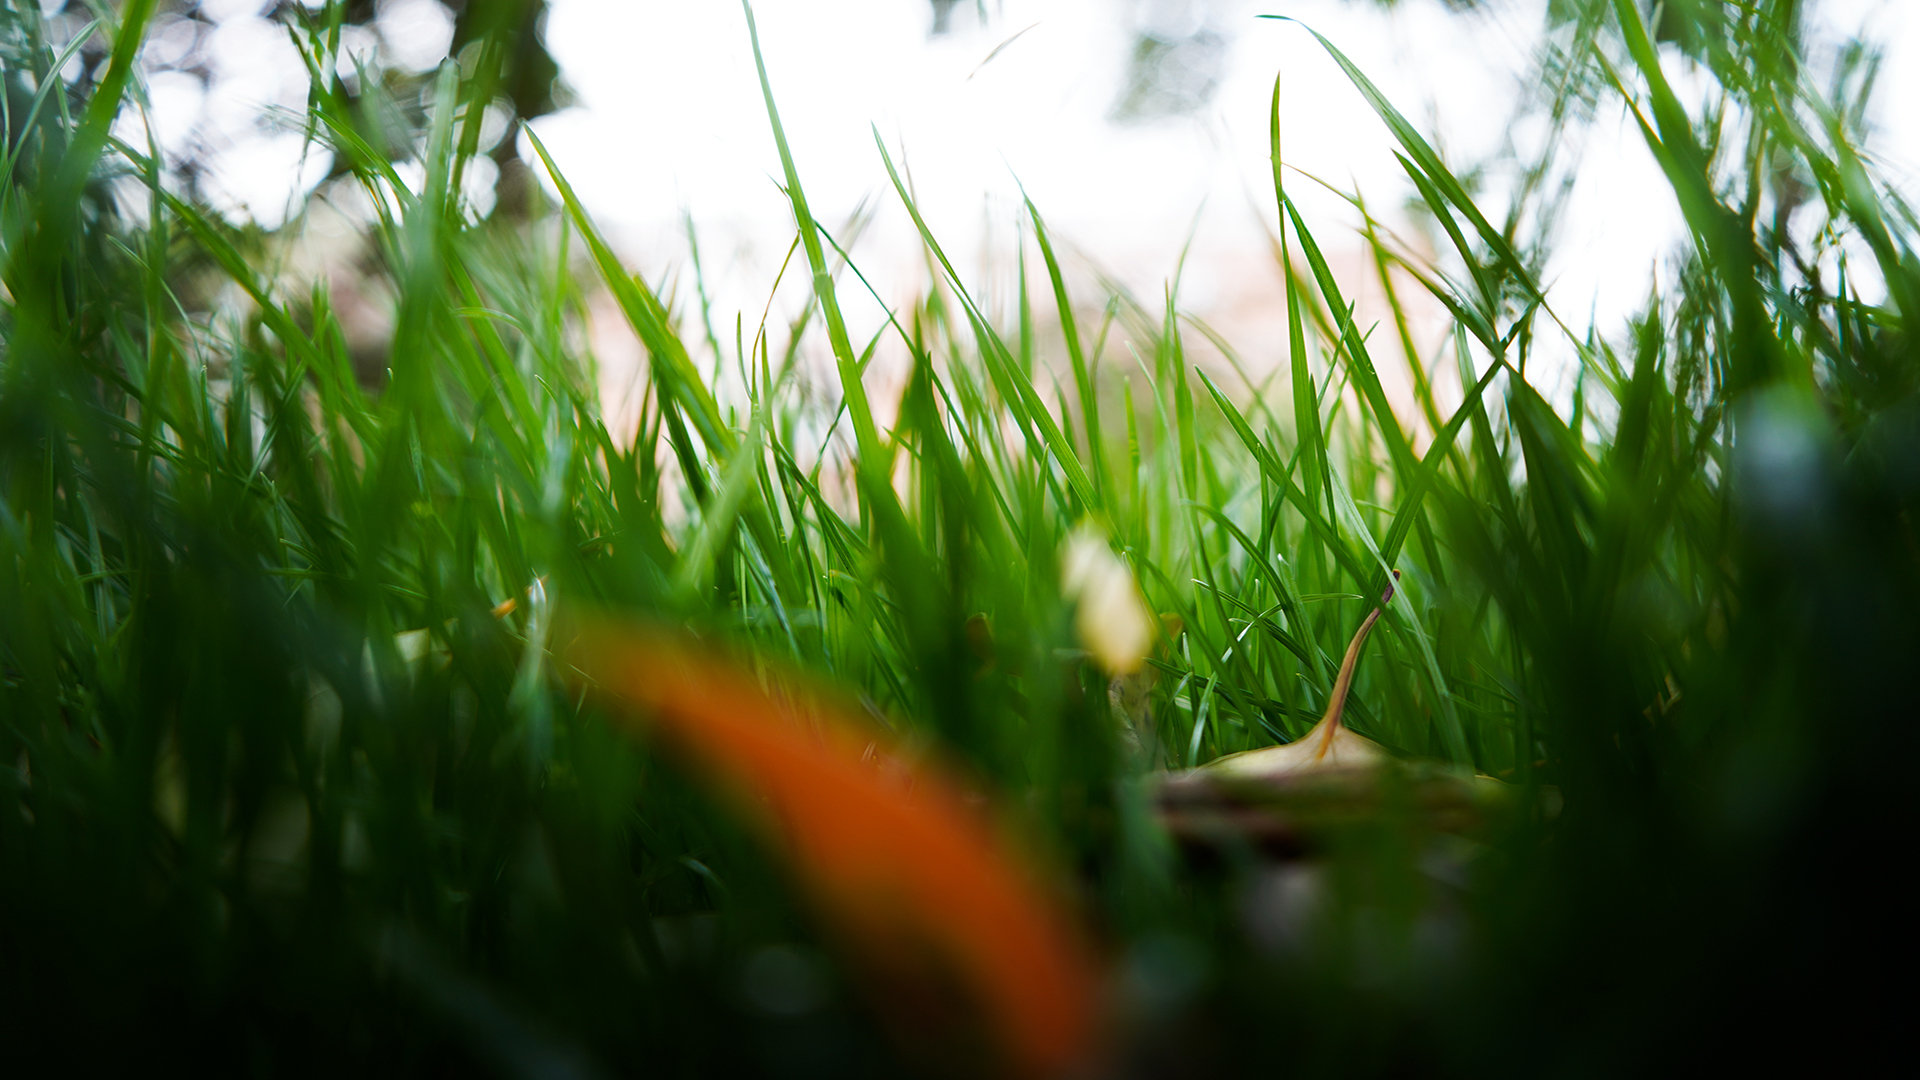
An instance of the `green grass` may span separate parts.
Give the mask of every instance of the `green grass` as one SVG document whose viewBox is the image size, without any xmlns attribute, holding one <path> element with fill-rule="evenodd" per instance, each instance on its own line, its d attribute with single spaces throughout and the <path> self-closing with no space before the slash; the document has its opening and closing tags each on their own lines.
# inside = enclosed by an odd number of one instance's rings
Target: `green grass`
<svg viewBox="0 0 1920 1080">
<path fill-rule="evenodd" d="M 112 136 L 151 1 L 108 14 L 114 60 L 90 99 L 8 114 L 0 239 L 0 1024 L 24 1058 L 88 1072 L 165 1062 L 215 1073 L 451 1072 L 888 1073 L 927 1059 L 888 1035 L 770 853 L 723 800 L 571 695 L 547 659 L 555 609 L 572 603 L 667 623 L 821 675 L 903 739 L 953 759 L 1040 863 L 1057 870 L 1112 965 L 1115 1059 L 1144 1074 L 1222 1071 L 1600 1073 L 1819 1044 L 1812 1019 L 1843 1008 L 1870 1037 L 1887 1003 L 1829 966 L 1899 933 L 1894 893 L 1913 747 L 1911 659 L 1920 653 L 1920 362 L 1907 326 L 1920 310 L 1919 225 L 1859 146 L 1858 81 L 1816 91 L 1796 63 L 1796 5 L 1701 6 L 1688 47 L 1720 86 L 1712 114 L 1691 115 L 1669 87 L 1640 8 L 1625 1 L 1565 5 L 1566 95 L 1633 109 L 1685 215 L 1692 243 L 1675 278 L 1616 341 L 1564 323 L 1541 302 L 1546 238 L 1497 221 L 1418 131 L 1326 42 L 1395 137 L 1443 253 L 1423 263 L 1369 230 L 1395 325 L 1359 326 L 1282 166 L 1273 170 L 1289 355 L 1268 393 L 1195 369 L 1177 291 L 1153 303 L 1071 292 L 1040 208 L 1027 207 L 1038 254 L 1013 313 L 988 310 L 945 257 L 883 143 L 875 157 L 923 236 L 940 280 L 863 341 L 838 298 L 865 285 L 812 216 L 762 73 L 814 306 L 798 327 L 749 326 L 735 344 L 621 264 L 569 189 L 531 224 L 470 221 L 456 183 L 489 88 L 443 72 L 415 194 L 364 139 L 338 84 L 315 83 L 309 121 L 367 187 L 396 318 L 382 386 L 361 383 L 326 294 L 269 275 L 280 238 L 232 228 L 163 188 L 148 147 Z M 1180 858 L 1150 820 L 1142 780 L 1154 760 L 1182 765 L 1299 736 L 1322 712 L 1344 644 L 1395 567 L 1404 576 L 1357 676 L 1347 723 L 1398 753 L 1557 792 L 1565 808 L 1450 842 L 1392 801 L 1306 870 Z M 1082 521 L 1108 531 L 1156 610 L 1180 615 L 1186 634 L 1155 663 L 1156 747 L 1127 749 L 1059 591 L 1060 547 Z M 607 430 L 579 333 L 588 289 L 609 291 L 652 358 L 638 432 Z M 755 1005 L 755 959 L 791 944 L 812 960 L 820 991 L 797 1016 Z M 799 402 L 791 337 L 826 338 L 844 397 L 832 418 Z M 896 424 L 882 429 L 859 376 L 883 337 L 914 358 Z M 60 86 L 31 11 L 4 14 L 8 71 Z M 1412 354 L 1410 284 L 1444 304 L 1451 326 L 1439 355 Z M 1526 377 L 1531 354 L 1577 356 L 1580 397 L 1556 403 Z M 1772 216 L 1792 184 L 1823 223 L 1817 251 L 1797 249 Z M 104 184 L 114 176 L 146 186 L 145 224 L 115 215 Z M 1420 418 L 1394 414 L 1381 379 L 1406 366 Z M 324 31 L 295 33 L 319 71 L 334 70 Z M 716 395 L 708 369 L 743 371 L 744 395 Z M 209 310 L 215 278 L 247 301 Z M 1035 331 L 1034 306 L 1057 313 L 1058 337 Z M 1832 256 L 1849 237 L 1869 266 Z"/>
</svg>

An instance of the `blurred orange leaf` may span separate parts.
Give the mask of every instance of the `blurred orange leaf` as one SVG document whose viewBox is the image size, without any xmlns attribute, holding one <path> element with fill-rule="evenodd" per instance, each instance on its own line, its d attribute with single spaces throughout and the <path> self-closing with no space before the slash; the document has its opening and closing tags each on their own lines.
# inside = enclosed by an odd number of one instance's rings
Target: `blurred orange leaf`
<svg viewBox="0 0 1920 1080">
<path fill-rule="evenodd" d="M 570 678 L 596 694 L 618 720 L 669 745 L 700 773 L 748 798 L 760 821 L 784 840 L 793 870 L 822 913 L 870 970 L 896 971 L 902 947 L 920 947 L 938 956 L 978 1010 L 1014 1065 L 1028 1074 L 1056 1074 L 1086 1059 L 1093 1033 L 1097 979 L 1089 951 L 1060 906 L 1020 867 L 948 777 L 883 750 L 841 709 L 817 693 L 769 692 L 748 668 L 672 633 L 596 619 L 577 620 L 560 659 Z"/>
</svg>

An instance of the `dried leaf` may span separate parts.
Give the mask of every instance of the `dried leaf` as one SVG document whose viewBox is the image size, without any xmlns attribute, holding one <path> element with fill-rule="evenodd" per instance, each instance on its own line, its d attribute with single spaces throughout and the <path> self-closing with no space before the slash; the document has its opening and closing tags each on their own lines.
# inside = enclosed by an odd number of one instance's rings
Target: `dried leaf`
<svg viewBox="0 0 1920 1080">
<path fill-rule="evenodd" d="M 1308 846 L 1310 834 L 1326 827 L 1365 819 L 1379 812 L 1383 804 L 1379 777 L 1386 767 L 1394 765 L 1402 796 L 1410 800 L 1428 826 L 1441 832 L 1459 832 L 1479 825 L 1491 814 L 1512 809 L 1516 789 L 1492 777 L 1467 775 L 1438 765 L 1400 762 L 1379 744 L 1348 729 L 1342 721 L 1360 651 L 1394 590 L 1392 584 L 1352 638 L 1345 654 L 1325 714 L 1315 726 L 1295 742 L 1224 756 L 1196 769 L 1167 775 L 1155 793 L 1160 822 L 1178 839 L 1208 845 L 1226 841 L 1251 843 L 1272 851 L 1297 852 Z M 1551 817 L 1552 803 L 1543 801 L 1543 811 Z M 1558 794 L 1542 791 L 1544 801 Z"/>
<path fill-rule="evenodd" d="M 1372 768 L 1391 758 L 1379 744 L 1346 728 L 1341 722 L 1359 655 L 1366 640 L 1394 590 L 1390 583 L 1378 606 L 1370 612 L 1348 645 L 1326 711 L 1321 720 L 1300 739 L 1286 744 L 1224 756 L 1201 768 L 1207 775 L 1252 780 L 1270 780 L 1310 771 Z"/>
<path fill-rule="evenodd" d="M 1316 816 L 1362 813 L 1374 800 L 1364 781 L 1392 758 L 1381 745 L 1346 728 L 1341 720 L 1361 649 L 1394 590 L 1391 583 L 1378 606 L 1369 614 L 1347 647 L 1327 708 L 1321 720 L 1301 738 L 1291 743 L 1227 755 L 1198 768 L 1167 775 L 1156 792 L 1160 821 L 1179 838 L 1208 842 L 1230 836 L 1294 844 L 1298 839 L 1298 804 L 1302 795 L 1313 801 Z"/>
</svg>

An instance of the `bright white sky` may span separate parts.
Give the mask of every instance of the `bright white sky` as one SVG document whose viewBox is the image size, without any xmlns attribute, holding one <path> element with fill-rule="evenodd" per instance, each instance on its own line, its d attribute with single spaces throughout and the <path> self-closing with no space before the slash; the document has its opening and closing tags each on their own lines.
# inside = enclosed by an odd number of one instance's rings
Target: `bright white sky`
<svg viewBox="0 0 1920 1080">
<path fill-rule="evenodd" d="M 1303 28 L 1254 16 L 1284 12 L 1318 29 L 1343 49 L 1457 163 L 1500 149 L 1545 0 L 1494 0 L 1490 16 L 1449 16 L 1437 0 L 1403 0 L 1393 12 L 1341 0 L 989 0 L 985 26 L 962 0 L 950 34 L 932 38 L 926 0 L 760 0 L 755 9 L 773 87 L 817 218 L 834 229 L 866 199 L 881 207 L 855 258 L 891 303 L 922 291 L 928 271 L 873 144 L 873 127 L 911 171 L 924 212 L 964 274 L 1004 284 L 1023 184 L 1064 246 L 1154 303 L 1192 233 L 1182 302 L 1226 328 L 1271 321 L 1274 278 L 1262 221 L 1273 220 L 1266 126 L 1272 78 L 1282 74 L 1283 153 L 1289 164 L 1363 196 L 1390 222 L 1412 192 L 1391 156 L 1387 131 Z M 578 105 L 534 124 L 570 180 L 634 265 L 651 277 L 687 264 L 683 214 L 695 220 L 719 313 L 758 312 L 792 231 L 740 6 L 730 0 L 553 0 L 546 36 Z M 205 94 L 186 76 L 161 76 L 150 87 L 161 144 L 181 150 L 196 140 L 213 151 L 213 195 L 229 214 L 275 224 L 325 170 L 294 133 L 264 134 L 256 122 L 262 105 L 301 108 L 306 78 L 282 31 L 258 16 L 266 0 L 210 0 L 202 6 L 221 24 L 206 42 L 218 83 Z M 1609 330 L 1646 297 L 1651 270 L 1676 242 L 1678 214 L 1637 134 L 1614 108 L 1591 135 L 1550 275 L 1557 310 L 1577 326 L 1591 313 Z M 1192 116 L 1129 127 L 1110 122 L 1135 27 L 1154 20 L 1172 30 L 1201 17 L 1230 38 L 1223 77 L 1208 106 Z M 1881 157 L 1893 163 L 1920 161 L 1920 119 L 1899 105 L 1920 99 L 1920 21 L 1910 0 L 1825 0 L 1830 35 L 1866 24 L 1891 47 L 1880 93 Z M 390 62 L 425 70 L 443 54 L 452 24 L 434 0 L 382 0 L 377 30 L 348 44 L 357 53 L 380 48 Z M 1333 196 L 1289 179 L 1324 246 L 1349 250 L 1352 216 Z M 181 44 L 163 24 L 147 47 L 158 55 Z"/>
<path fill-rule="evenodd" d="M 855 255 L 892 301 L 921 289 L 926 270 L 873 143 L 873 126 L 911 169 L 923 210 L 964 274 L 1007 265 L 1022 184 L 1060 238 L 1150 302 L 1156 299 L 1193 230 L 1182 302 L 1227 327 L 1271 319 L 1274 280 L 1261 218 L 1273 220 L 1266 120 L 1273 76 L 1282 75 L 1282 154 L 1289 164 L 1363 196 L 1391 222 L 1411 194 L 1384 127 L 1303 27 L 1255 16 L 1282 12 L 1318 29 L 1349 55 L 1457 163 L 1499 151 L 1545 7 L 1544 0 L 1499 0 L 1488 16 L 1452 16 L 1435 0 L 1404 0 L 1395 11 L 1338 0 L 998 0 L 986 25 L 959 9 L 951 35 L 929 38 L 929 6 L 921 0 L 760 0 L 755 9 L 769 73 L 816 217 L 832 227 L 870 197 L 885 207 Z M 643 0 L 554 0 L 547 38 L 580 104 L 534 125 L 575 187 L 647 272 L 683 260 L 682 211 L 699 224 L 709 272 L 750 311 L 792 235 L 740 5 Z M 1608 330 L 1645 300 L 1653 267 L 1678 239 L 1679 214 L 1636 130 L 1615 107 L 1590 136 L 1551 277 L 1556 308 L 1577 327 L 1591 314 Z M 1131 28 L 1154 18 L 1177 26 L 1182 18 L 1204 17 L 1231 37 L 1225 74 L 1209 106 L 1196 115 L 1129 128 L 1107 121 L 1123 79 Z M 1895 106 L 1920 94 L 1920 24 L 1908 2 L 1829 0 L 1828 34 L 1866 24 L 1892 46 L 1882 91 L 1883 151 L 1897 160 L 1920 161 L 1920 122 Z M 1332 196 L 1290 179 L 1324 245 L 1348 248 L 1353 216 Z"/>
<path fill-rule="evenodd" d="M 912 173 L 923 211 L 964 272 L 1006 263 L 1023 185 L 1058 236 L 1151 302 L 1175 269 L 1191 229 L 1195 239 L 1182 286 L 1184 303 L 1201 310 L 1245 303 L 1247 287 L 1270 300 L 1273 281 L 1261 219 L 1273 219 L 1266 115 L 1274 74 L 1283 73 L 1283 155 L 1290 164 L 1392 208 L 1406 190 L 1384 129 L 1318 45 L 1300 27 L 1254 17 L 1281 9 L 1328 34 L 1414 116 L 1435 105 L 1442 143 L 1468 158 L 1497 148 L 1515 81 L 1525 69 L 1526 20 L 1459 20 L 1428 1 L 1405 4 L 1396 16 L 1338 0 L 1185 4 L 1175 0 L 1003 0 L 986 26 L 961 13 L 947 37 L 928 38 L 929 7 L 919 0 L 766 0 L 755 7 L 770 75 L 816 216 L 830 224 L 844 220 L 865 197 L 884 207 L 859 252 L 863 268 L 911 290 L 924 275 L 906 217 L 898 210 L 871 134 L 875 127 Z M 762 284 L 791 237 L 790 217 L 773 180 L 779 173 L 739 5 L 556 0 L 548 41 L 579 95 L 580 107 L 535 124 L 573 184 L 648 267 L 675 256 L 683 207 L 729 267 Z M 1108 121 L 1123 82 L 1135 19 L 1176 18 L 1188 7 L 1233 37 L 1223 78 L 1209 105 L 1197 115 L 1132 127 Z M 1342 246 L 1351 217 L 1332 196 L 1299 179 L 1294 189 L 1333 245 Z"/>
</svg>

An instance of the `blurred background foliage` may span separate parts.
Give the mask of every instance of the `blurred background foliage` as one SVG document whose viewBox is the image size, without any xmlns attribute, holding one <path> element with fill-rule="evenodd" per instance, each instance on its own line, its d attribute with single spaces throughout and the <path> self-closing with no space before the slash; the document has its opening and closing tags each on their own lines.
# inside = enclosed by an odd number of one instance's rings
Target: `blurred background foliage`
<svg viewBox="0 0 1920 1080">
<path fill-rule="evenodd" d="M 991 1071 L 993 1037 L 847 959 L 794 886 L 794 868 L 704 776 L 576 693 L 550 658 L 560 608 L 583 604 L 731 647 L 755 684 L 797 668 L 845 693 L 874 729 L 947 763 L 1099 943 L 1107 1036 L 1092 1071 L 1145 1076 L 1259 1072 L 1585 1075 L 1841 1059 L 1896 1037 L 1907 905 L 1895 886 L 1915 750 L 1909 669 L 1920 648 L 1920 366 L 1909 326 L 1920 306 L 1913 210 L 1880 179 L 1860 121 L 1875 73 L 1870 41 L 1810 73 L 1800 38 L 1805 5 L 1557 0 L 1537 86 L 1555 129 L 1605 102 L 1633 110 L 1686 218 L 1690 246 L 1625 336 L 1604 338 L 1542 304 L 1538 267 L 1552 235 L 1554 142 L 1507 206 L 1486 206 L 1402 114 L 1377 97 L 1438 243 L 1433 256 L 1368 231 L 1390 317 L 1364 328 L 1280 182 L 1275 237 L 1290 351 L 1273 379 L 1224 388 L 1190 366 L 1176 282 L 1155 306 L 1111 295 L 1083 321 L 1044 242 L 1008 311 L 983 310 L 930 235 L 927 294 L 885 326 L 915 358 L 900 403 L 869 401 L 836 296 L 863 281 L 808 214 L 800 175 L 784 177 L 817 302 L 793 325 L 754 325 L 624 270 L 559 177 L 490 213 L 464 176 L 563 95 L 522 2 L 453 8 L 443 56 L 378 73 L 348 46 L 380 5 L 284 5 L 273 14 L 310 65 L 298 126 L 374 209 L 365 266 L 392 299 L 373 363 L 356 348 L 325 277 L 288 285 L 257 228 L 231 225 L 133 116 L 161 72 L 135 63 L 165 33 L 197 38 L 205 11 L 136 0 L 94 13 L 0 7 L 7 127 L 0 231 L 0 1028 L 26 1072 L 873 1075 Z M 1411 763 L 1497 780 L 1515 811 L 1443 828 L 1392 782 L 1289 859 L 1237 845 L 1181 853 L 1152 820 L 1153 773 L 1300 736 L 1327 705 L 1342 647 L 1395 567 L 1404 575 L 1356 679 L 1348 723 Z M 1183 629 L 1150 660 L 1148 725 L 1129 736 L 1061 591 L 1061 551 L 1082 528 L 1109 539 L 1151 605 Z M 607 289 L 647 349 L 650 387 L 633 430 L 608 428 L 581 328 L 588 289 Z M 842 393 L 822 407 L 791 392 L 802 344 L 831 354 Z M 1407 333 L 1402 288 L 1431 295 L 1450 320 L 1437 351 Z M 1528 375 L 1556 353 L 1578 364 L 1570 400 L 1545 398 Z M 1395 414 L 1380 381 L 1391 366 L 1417 387 L 1412 415 Z M 737 368 L 739 393 L 720 392 L 692 355 Z M 1060 338 L 1033 333 L 1034 307 L 1058 309 Z M 1674 71 L 1705 74 L 1698 100 L 1675 92 Z"/>
</svg>

